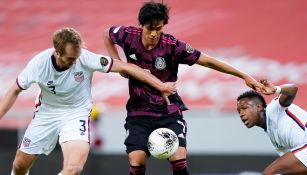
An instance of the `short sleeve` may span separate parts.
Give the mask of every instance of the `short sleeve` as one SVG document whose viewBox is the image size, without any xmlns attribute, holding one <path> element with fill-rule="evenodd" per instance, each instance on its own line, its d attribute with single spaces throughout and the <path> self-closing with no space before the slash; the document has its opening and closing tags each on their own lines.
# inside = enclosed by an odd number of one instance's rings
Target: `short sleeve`
<svg viewBox="0 0 307 175">
<path fill-rule="evenodd" d="M 38 77 L 37 63 L 37 59 L 35 58 L 33 58 L 27 65 L 23 71 L 19 74 L 16 80 L 16 82 L 19 88 L 23 90 L 24 90 L 28 89 L 31 85 L 31 84 L 36 82 Z"/>
<path fill-rule="evenodd" d="M 82 61 L 84 65 L 94 72 L 95 71 L 105 72 L 106 73 L 110 71 L 112 67 L 113 63 L 113 59 L 110 58 L 110 57 L 103 55 L 96 54 L 87 50 L 83 49 L 82 48 L 83 55 L 81 59 L 81 63 Z"/>
<path fill-rule="evenodd" d="M 182 41 L 178 40 L 176 44 L 176 52 L 175 50 L 176 57 L 180 58 L 179 61 L 179 63 L 183 64 L 187 64 L 191 66 L 191 65 L 195 64 L 198 60 L 201 54 L 201 52 L 196 49 L 195 49 L 189 44 Z"/>
<path fill-rule="evenodd" d="M 109 30 L 109 36 L 112 42 L 115 44 L 120 45 L 118 46 L 123 46 L 124 43 L 123 40 L 124 37 L 123 37 L 125 33 L 124 30 L 127 27 L 121 26 L 112 26 Z"/>
<path fill-rule="evenodd" d="M 279 97 L 278 97 L 274 99 L 268 104 L 266 109 L 267 117 L 279 116 L 283 111 L 284 113 L 285 107 L 281 106 L 279 102 Z M 276 121 L 279 119 L 277 118 L 271 118 L 272 120 Z"/>
</svg>

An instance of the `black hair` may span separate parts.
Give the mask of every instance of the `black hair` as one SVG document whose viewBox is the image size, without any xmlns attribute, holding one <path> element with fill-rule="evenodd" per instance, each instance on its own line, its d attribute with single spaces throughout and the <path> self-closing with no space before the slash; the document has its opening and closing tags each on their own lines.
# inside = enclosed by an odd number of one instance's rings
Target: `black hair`
<svg viewBox="0 0 307 175">
<path fill-rule="evenodd" d="M 148 2 L 144 3 L 139 12 L 138 18 L 139 24 L 143 26 L 143 25 L 148 24 L 152 27 L 153 26 L 157 25 L 159 21 L 163 20 L 164 25 L 166 25 L 168 23 L 169 17 L 169 9 L 167 5 L 162 3 L 159 3 L 151 1 L 152 2 Z"/>
<path fill-rule="evenodd" d="M 255 99 L 259 99 L 261 101 L 262 105 L 263 108 L 265 109 L 267 105 L 265 100 L 263 96 L 257 92 L 253 90 L 249 90 L 251 91 L 247 91 L 238 96 L 237 101 L 241 100 L 242 98 Z"/>
</svg>

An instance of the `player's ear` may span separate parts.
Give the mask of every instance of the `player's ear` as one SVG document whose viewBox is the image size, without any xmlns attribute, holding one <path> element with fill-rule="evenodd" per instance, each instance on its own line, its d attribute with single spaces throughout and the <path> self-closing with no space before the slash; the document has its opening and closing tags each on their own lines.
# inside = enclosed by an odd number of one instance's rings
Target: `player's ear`
<svg viewBox="0 0 307 175">
<path fill-rule="evenodd" d="M 60 57 L 60 55 L 58 51 L 55 51 L 54 54 L 56 57 Z"/>
<path fill-rule="evenodd" d="M 263 108 L 261 103 L 259 102 L 255 105 L 257 105 L 257 111 L 263 111 Z"/>
</svg>

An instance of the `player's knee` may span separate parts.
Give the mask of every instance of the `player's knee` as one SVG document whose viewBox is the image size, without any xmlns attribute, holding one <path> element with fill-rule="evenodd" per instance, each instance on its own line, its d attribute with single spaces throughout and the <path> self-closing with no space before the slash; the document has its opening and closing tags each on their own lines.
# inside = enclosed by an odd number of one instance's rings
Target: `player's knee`
<svg viewBox="0 0 307 175">
<path fill-rule="evenodd" d="M 68 165 L 64 171 L 65 173 L 63 174 L 67 175 L 65 174 L 70 175 L 77 175 L 81 174 L 81 173 L 83 170 L 83 166 L 79 165 Z"/>
<path fill-rule="evenodd" d="M 131 166 L 141 166 L 146 165 L 147 155 L 144 151 L 138 150 L 139 151 L 134 151 L 128 154 L 129 161 Z"/>
<path fill-rule="evenodd" d="M 19 174 L 25 174 L 28 170 L 29 169 L 28 165 L 24 164 L 17 160 L 14 160 L 12 167 L 13 168 L 13 172 L 15 172 Z"/>
</svg>

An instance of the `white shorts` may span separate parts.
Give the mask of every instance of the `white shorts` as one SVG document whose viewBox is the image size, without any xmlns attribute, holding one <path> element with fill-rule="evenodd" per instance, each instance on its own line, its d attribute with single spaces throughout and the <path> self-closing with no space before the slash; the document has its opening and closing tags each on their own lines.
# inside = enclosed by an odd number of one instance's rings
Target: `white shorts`
<svg viewBox="0 0 307 175">
<path fill-rule="evenodd" d="M 297 147 L 291 150 L 294 155 L 307 167 L 307 144 L 304 144 L 304 145 Z"/>
<path fill-rule="evenodd" d="M 83 113 L 77 113 L 66 115 L 67 116 L 53 114 L 49 116 L 44 115 L 40 116 L 41 115 L 36 114 L 34 119 L 33 119 L 28 127 L 22 140 L 20 143 L 19 148 L 21 151 L 30 154 L 37 154 L 35 155 L 43 154 L 47 155 L 51 153 L 51 152 L 55 147 L 58 140 L 60 145 L 61 144 L 68 141 L 75 140 L 83 140 L 86 142 L 90 143 L 90 123 L 89 125 L 90 120 L 89 115 L 84 115 L 84 111 Z"/>
</svg>

